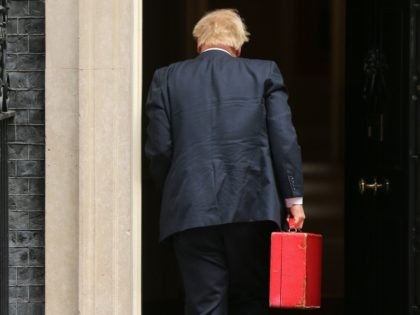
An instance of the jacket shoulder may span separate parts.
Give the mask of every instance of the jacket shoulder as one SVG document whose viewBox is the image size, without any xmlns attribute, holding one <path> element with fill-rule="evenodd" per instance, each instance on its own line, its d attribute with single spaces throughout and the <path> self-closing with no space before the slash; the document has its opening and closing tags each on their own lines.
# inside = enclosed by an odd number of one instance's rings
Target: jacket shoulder
<svg viewBox="0 0 420 315">
<path fill-rule="evenodd" d="M 170 71 L 174 69 L 182 66 L 187 65 L 196 61 L 196 59 L 192 58 L 191 59 L 187 59 L 175 62 L 174 62 L 163 68 L 166 68 L 167 71 Z"/>
<path fill-rule="evenodd" d="M 154 75 L 160 77 L 165 74 L 168 70 L 168 66 L 162 66 L 164 67 L 160 67 L 156 69 L 155 68 Z"/>
<path fill-rule="evenodd" d="M 176 69 L 194 62 L 196 60 L 194 59 L 185 59 L 187 60 L 183 60 L 171 63 L 167 65 L 156 69 L 154 74 L 160 77 L 164 77 L 169 73 L 173 72 Z"/>
<path fill-rule="evenodd" d="M 237 59 L 241 62 L 256 66 L 268 68 L 270 68 L 274 66 L 272 65 L 277 63 L 273 60 L 265 59 L 247 58 L 240 57 Z"/>
</svg>

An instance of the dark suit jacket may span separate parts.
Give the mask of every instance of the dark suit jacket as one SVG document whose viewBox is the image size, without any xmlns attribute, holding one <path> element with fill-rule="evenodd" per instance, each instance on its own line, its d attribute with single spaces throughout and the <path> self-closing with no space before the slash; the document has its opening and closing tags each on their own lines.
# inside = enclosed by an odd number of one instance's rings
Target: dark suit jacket
<svg viewBox="0 0 420 315">
<path fill-rule="evenodd" d="M 236 58 L 221 50 L 211 50 L 202 53 L 193 59 L 180 62 L 156 70 L 150 88 L 146 105 L 146 111 L 149 121 L 145 154 L 150 161 L 151 174 L 163 192 L 160 219 L 160 240 L 164 239 L 174 233 L 190 228 L 236 222 L 271 220 L 282 226 L 284 209 L 283 198 L 303 196 L 303 179 L 301 167 L 301 151 L 292 121 L 290 108 L 287 102 L 287 93 L 282 76 L 275 62 L 263 60 Z"/>
</svg>

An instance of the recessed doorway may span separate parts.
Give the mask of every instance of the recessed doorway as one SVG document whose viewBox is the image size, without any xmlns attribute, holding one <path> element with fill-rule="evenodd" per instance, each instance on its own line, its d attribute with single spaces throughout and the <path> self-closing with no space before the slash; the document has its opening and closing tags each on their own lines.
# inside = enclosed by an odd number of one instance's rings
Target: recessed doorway
<svg viewBox="0 0 420 315">
<path fill-rule="evenodd" d="M 171 63 L 196 56 L 194 41 L 191 34 L 193 26 L 206 11 L 218 8 L 237 8 L 244 18 L 251 35 L 250 42 L 243 46 L 242 57 L 275 60 L 283 73 L 288 89 L 294 122 L 303 154 L 305 186 L 306 231 L 322 233 L 324 238 L 323 309 L 315 314 L 343 314 L 344 282 L 344 135 L 345 3 L 340 1 L 318 0 L 278 0 L 255 2 L 224 0 L 205 1 L 191 0 L 166 1 L 162 0 L 145 0 L 143 4 L 144 16 L 143 58 L 144 72 L 144 100 L 154 69 Z M 169 245 L 158 245 L 159 193 L 155 191 L 147 171 L 147 161 L 143 161 L 142 267 L 143 315 L 166 314 L 182 314 L 182 288 L 174 254 Z M 147 123 L 143 116 L 143 131 Z"/>
</svg>

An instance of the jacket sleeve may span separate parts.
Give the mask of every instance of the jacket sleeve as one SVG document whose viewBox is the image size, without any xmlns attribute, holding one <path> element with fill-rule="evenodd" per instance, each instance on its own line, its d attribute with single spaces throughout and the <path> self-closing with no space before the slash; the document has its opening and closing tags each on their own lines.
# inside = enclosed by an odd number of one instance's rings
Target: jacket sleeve
<svg viewBox="0 0 420 315">
<path fill-rule="evenodd" d="M 145 103 L 146 114 L 148 118 L 147 134 L 147 138 L 145 146 L 145 157 L 149 160 L 150 164 L 149 164 L 151 175 L 158 188 L 162 188 L 164 183 L 170 166 L 172 153 L 172 139 L 169 114 L 167 108 L 168 106 L 165 95 L 165 89 L 162 81 L 160 77 L 160 72 L 158 69 L 154 74 L 148 93 L 146 104 Z"/>
<path fill-rule="evenodd" d="M 290 107 L 288 103 L 288 94 L 284 82 L 283 77 L 276 63 L 272 61 L 270 73 L 265 83 L 265 99 L 267 118 L 267 129 L 271 151 L 275 175 L 279 191 L 283 198 L 303 197 L 303 180 L 301 150 L 300 145 L 298 144 L 296 131 L 292 122 L 292 116 Z"/>
</svg>

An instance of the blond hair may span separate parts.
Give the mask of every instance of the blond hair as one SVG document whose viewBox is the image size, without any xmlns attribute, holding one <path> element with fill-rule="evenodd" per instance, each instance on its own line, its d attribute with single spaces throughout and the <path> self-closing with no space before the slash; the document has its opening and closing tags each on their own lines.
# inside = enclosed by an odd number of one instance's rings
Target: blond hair
<svg viewBox="0 0 420 315">
<path fill-rule="evenodd" d="M 250 33 L 247 31 L 246 26 L 236 9 L 219 9 L 207 13 L 198 21 L 193 30 L 193 36 L 196 40 L 198 46 L 207 45 L 226 45 L 238 49 L 242 46 L 244 42 L 248 42 Z"/>
</svg>

